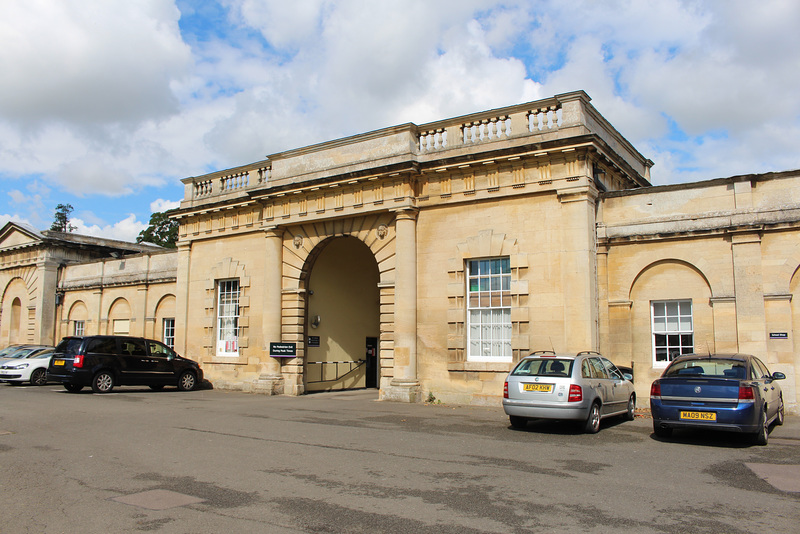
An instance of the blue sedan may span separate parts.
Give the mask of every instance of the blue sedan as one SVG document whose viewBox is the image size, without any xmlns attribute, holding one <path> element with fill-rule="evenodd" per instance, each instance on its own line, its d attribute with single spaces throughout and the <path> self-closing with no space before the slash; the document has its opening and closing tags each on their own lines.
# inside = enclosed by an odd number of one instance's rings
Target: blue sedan
<svg viewBox="0 0 800 534">
<path fill-rule="evenodd" d="M 650 402 L 655 436 L 670 437 L 674 428 L 703 428 L 752 434 L 755 444 L 767 445 L 770 424 L 782 425 L 784 420 L 784 404 L 781 389 L 777 381 L 786 378 L 781 372 L 770 373 L 766 366 L 756 357 L 742 354 L 724 355 L 719 354 L 707 355 L 690 354 L 675 358 L 651 387 Z"/>
</svg>

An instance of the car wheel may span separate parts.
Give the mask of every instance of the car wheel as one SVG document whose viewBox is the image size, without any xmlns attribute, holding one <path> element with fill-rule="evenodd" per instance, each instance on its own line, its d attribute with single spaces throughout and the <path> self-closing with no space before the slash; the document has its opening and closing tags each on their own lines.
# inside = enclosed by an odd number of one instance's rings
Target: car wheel
<svg viewBox="0 0 800 534">
<path fill-rule="evenodd" d="M 111 392 L 114 386 L 114 382 L 113 377 L 109 371 L 99 371 L 94 377 L 92 383 L 92 388 L 93 392 L 98 393 L 107 393 Z"/>
<path fill-rule="evenodd" d="M 196 388 L 197 384 L 196 376 L 193 372 L 189 371 L 184 371 L 179 377 L 177 386 L 179 390 L 184 391 L 190 391 Z"/>
<path fill-rule="evenodd" d="M 761 418 L 759 431 L 755 433 L 753 440 L 754 444 L 762 446 L 767 445 L 769 436 L 769 428 L 767 416 L 765 411 L 764 411 Z"/>
<path fill-rule="evenodd" d="M 46 370 L 47 369 L 41 368 L 34 370 L 31 375 L 30 380 L 31 384 L 37 386 L 41 386 L 46 384 L 47 381 Z"/>
<path fill-rule="evenodd" d="M 660 438 L 668 438 L 672 436 L 673 428 L 660 426 L 659 424 L 654 422 L 653 426 L 653 430 L 655 435 Z"/>
<path fill-rule="evenodd" d="M 785 412 L 784 402 L 781 394 L 780 399 L 780 405 L 777 413 L 776 416 L 775 424 L 778 426 L 783 425 L 785 416 L 784 410 Z"/>
<path fill-rule="evenodd" d="M 83 385 L 78 385 L 66 383 L 64 384 L 63 384 L 65 389 L 69 392 L 73 393 L 77 393 L 83 389 Z"/>
<path fill-rule="evenodd" d="M 634 420 L 635 416 L 635 396 L 631 395 L 628 402 L 627 410 L 625 415 L 625 419 L 629 421 Z"/>
<path fill-rule="evenodd" d="M 523 417 L 517 416 L 509 416 L 509 420 L 512 427 L 516 429 L 521 429 L 526 428 L 527 424 L 527 419 Z"/>
<path fill-rule="evenodd" d="M 152 384 L 154 385 L 149 385 L 150 389 L 155 391 L 159 391 L 163 389 L 165 385 L 161 384 Z"/>
<path fill-rule="evenodd" d="M 593 403 L 591 407 L 586 421 L 584 425 L 584 432 L 589 433 L 598 433 L 600 426 L 600 405 L 597 403 Z"/>
</svg>

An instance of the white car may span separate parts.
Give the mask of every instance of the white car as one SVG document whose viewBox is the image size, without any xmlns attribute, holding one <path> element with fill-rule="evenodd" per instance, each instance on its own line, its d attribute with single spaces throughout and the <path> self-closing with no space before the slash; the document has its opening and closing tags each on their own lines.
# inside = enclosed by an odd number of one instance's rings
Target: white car
<svg viewBox="0 0 800 534">
<path fill-rule="evenodd" d="M 47 383 L 47 371 L 54 349 L 51 348 L 34 352 L 23 358 L 13 358 L 0 362 L 0 382 L 19 383 L 29 382 L 33 385 L 39 386 Z"/>
</svg>

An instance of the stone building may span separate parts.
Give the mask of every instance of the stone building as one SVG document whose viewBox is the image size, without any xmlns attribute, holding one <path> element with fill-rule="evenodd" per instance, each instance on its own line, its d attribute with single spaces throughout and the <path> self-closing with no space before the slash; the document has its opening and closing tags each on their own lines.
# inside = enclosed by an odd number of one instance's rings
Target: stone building
<svg viewBox="0 0 800 534">
<path fill-rule="evenodd" d="M 54 231 L 38 231 L 23 224 L 8 222 L 0 231 L 0 289 L 2 296 L 0 303 L 0 347 L 12 344 L 41 344 L 52 345 L 65 335 L 78 332 L 93 333 L 114 333 L 108 329 L 108 294 L 99 282 L 103 277 L 96 278 L 85 286 L 71 284 L 67 279 L 85 272 L 102 272 L 109 261 L 117 268 L 120 261 L 114 259 L 133 254 L 159 254 L 163 249 L 154 245 L 130 243 Z M 173 295 L 175 281 L 173 264 L 171 282 Z M 135 321 L 135 317 L 126 312 L 126 320 Z M 128 292 L 134 296 L 142 289 L 133 289 Z M 110 284 L 119 287 L 123 284 Z M 125 260 L 121 260 L 124 269 Z"/>
<path fill-rule="evenodd" d="M 48 328 L 58 336 L 73 332 L 82 319 L 88 332 L 128 331 L 158 338 L 170 334 L 179 353 L 200 361 L 208 379 L 218 387 L 292 396 L 318 390 L 375 387 L 385 400 L 416 401 L 433 397 L 452 403 L 499 404 L 505 375 L 516 360 L 533 350 L 599 350 L 619 364 L 634 367 L 639 405 L 646 405 L 650 384 L 673 355 L 688 351 L 752 352 L 788 377 L 783 386 L 788 409 L 796 409 L 797 348 L 793 333 L 800 318 L 796 297 L 800 262 L 800 172 L 745 176 L 653 188 L 648 181 L 651 162 L 636 151 L 593 107 L 587 94 L 579 91 L 543 100 L 421 125 L 406 124 L 272 155 L 263 161 L 184 180 L 185 198 L 172 216 L 180 222 L 178 252 L 146 252 L 67 265 L 42 299 L 64 293 Z M 0 327 L 5 328 L 7 301 L 4 295 Z"/>
</svg>

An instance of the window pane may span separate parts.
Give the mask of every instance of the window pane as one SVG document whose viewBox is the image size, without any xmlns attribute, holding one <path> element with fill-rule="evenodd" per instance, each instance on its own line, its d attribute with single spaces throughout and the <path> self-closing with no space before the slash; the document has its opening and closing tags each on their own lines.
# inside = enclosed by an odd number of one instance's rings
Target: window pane
<svg viewBox="0 0 800 534">
<path fill-rule="evenodd" d="M 665 332 L 666 330 L 666 318 L 662 317 L 655 317 L 654 320 L 654 327 L 653 327 L 655 332 Z"/>
<path fill-rule="evenodd" d="M 654 317 L 663 317 L 666 315 L 665 310 L 665 303 L 661 302 L 655 302 L 657 303 L 653 303 L 653 313 Z"/>
<path fill-rule="evenodd" d="M 508 258 L 489 258 L 478 260 L 468 260 L 467 265 L 469 269 L 468 276 L 467 301 L 469 311 L 467 328 L 468 338 L 468 357 L 480 361 L 510 361 L 512 355 L 511 346 L 511 327 L 510 262 Z"/>
<path fill-rule="evenodd" d="M 674 316 L 668 316 L 666 319 L 667 322 L 666 327 L 668 331 L 673 332 L 678 330 L 679 322 L 678 317 Z"/>
<path fill-rule="evenodd" d="M 675 316 L 678 315 L 678 302 L 672 301 L 666 303 L 666 311 L 667 315 L 671 316 Z"/>
</svg>

